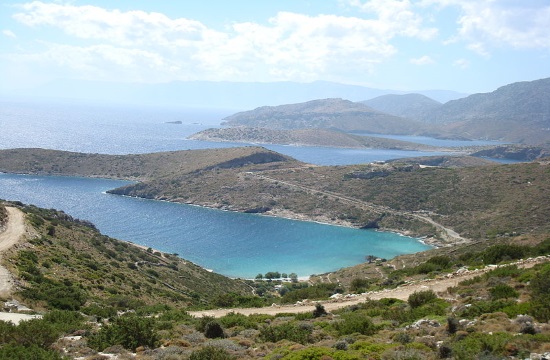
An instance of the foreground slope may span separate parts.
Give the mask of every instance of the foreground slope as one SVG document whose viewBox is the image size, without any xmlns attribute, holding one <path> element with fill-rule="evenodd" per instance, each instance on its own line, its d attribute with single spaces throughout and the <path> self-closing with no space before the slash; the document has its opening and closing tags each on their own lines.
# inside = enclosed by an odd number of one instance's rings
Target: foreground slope
<svg viewBox="0 0 550 360">
<path fill-rule="evenodd" d="M 20 239 L 17 245 L 3 250 L 2 263 L 16 279 L 15 295 L 33 309 L 92 309 L 109 305 L 126 307 L 163 304 L 181 308 L 197 306 L 207 306 L 219 296 L 227 293 L 250 294 L 249 288 L 241 282 L 205 270 L 172 254 L 166 254 L 110 238 L 99 233 L 92 224 L 71 217 L 63 212 L 42 209 L 9 202 L 9 206 L 18 208 L 24 212 L 29 227 L 26 238 Z"/>
</svg>

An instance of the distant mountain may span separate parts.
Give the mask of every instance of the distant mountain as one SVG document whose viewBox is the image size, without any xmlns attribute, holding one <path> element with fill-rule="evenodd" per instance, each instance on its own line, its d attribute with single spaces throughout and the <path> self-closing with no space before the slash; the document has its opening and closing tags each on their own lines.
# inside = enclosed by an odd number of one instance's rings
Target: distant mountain
<svg viewBox="0 0 550 360">
<path fill-rule="evenodd" d="M 250 111 L 241 112 L 225 118 L 223 125 L 255 127 L 278 129 L 306 129 L 310 128 L 333 129 L 348 132 L 362 132 L 382 134 L 422 134 L 428 131 L 428 126 L 415 121 L 383 113 L 373 109 L 364 104 L 341 99 L 323 99 L 294 104 L 275 106 L 263 106 Z"/>
<path fill-rule="evenodd" d="M 508 141 L 529 144 L 550 144 L 550 78 L 533 81 L 513 83 L 502 87 L 490 93 L 473 94 L 463 99 L 451 101 L 425 114 L 423 120 L 428 123 L 443 125 L 452 133 L 459 134 L 472 138 L 477 138 Z"/>
<path fill-rule="evenodd" d="M 438 108 L 443 105 L 441 103 L 426 96 L 421 94 L 405 94 L 401 95 L 389 94 L 361 102 L 379 111 L 393 115 L 413 119 L 422 119 L 424 115 L 428 112 Z"/>
<path fill-rule="evenodd" d="M 107 103 L 120 103 L 163 106 L 185 106 L 236 109 L 248 109 L 266 105 L 277 105 L 301 102 L 317 99 L 328 98 L 343 98 L 353 101 L 359 101 L 372 98 L 386 94 L 402 94 L 402 91 L 380 89 L 322 81 L 308 83 L 286 82 L 218 82 L 202 81 L 174 82 L 153 84 L 133 83 L 115 83 L 95 81 L 71 80 L 59 80 L 17 95 L 23 95 L 37 97 L 62 98 L 93 101 Z M 444 90 L 418 91 L 441 101 L 460 98 L 467 94 Z"/>
</svg>

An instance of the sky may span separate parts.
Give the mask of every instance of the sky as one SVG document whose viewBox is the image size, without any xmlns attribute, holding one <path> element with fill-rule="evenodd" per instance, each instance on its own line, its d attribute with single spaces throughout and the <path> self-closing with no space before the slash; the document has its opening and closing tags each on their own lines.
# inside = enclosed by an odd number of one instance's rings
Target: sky
<svg viewBox="0 0 550 360">
<path fill-rule="evenodd" d="M 550 77 L 550 0 L 226 0 L 176 1 L 128 0 L 0 1 L 0 94 L 21 91 L 62 79 L 75 79 L 133 83 L 155 83 L 202 80 L 213 81 L 264 82 L 281 81 L 310 82 L 319 80 L 359 85 L 382 89 L 409 90 L 445 89 L 468 93 L 488 92 L 510 83 Z"/>
</svg>

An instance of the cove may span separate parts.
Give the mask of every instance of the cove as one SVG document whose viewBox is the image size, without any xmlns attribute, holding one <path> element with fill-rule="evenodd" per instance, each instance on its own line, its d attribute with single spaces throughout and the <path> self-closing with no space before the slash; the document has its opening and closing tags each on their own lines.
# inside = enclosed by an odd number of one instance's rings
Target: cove
<svg viewBox="0 0 550 360">
<path fill-rule="evenodd" d="M 73 177 L 17 175 L 0 173 L 0 199 L 15 200 L 41 207 L 62 210 L 74 217 L 92 221 L 104 235 L 154 248 L 164 252 L 176 253 L 181 257 L 218 273 L 232 277 L 253 278 L 256 274 L 274 271 L 297 274 L 301 277 L 332 271 L 364 262 L 365 255 L 373 255 L 388 259 L 401 254 L 420 252 L 431 248 L 416 239 L 392 233 L 357 229 L 250 214 L 236 213 L 181 204 L 111 195 L 104 192 L 128 183 L 124 181 Z"/>
</svg>

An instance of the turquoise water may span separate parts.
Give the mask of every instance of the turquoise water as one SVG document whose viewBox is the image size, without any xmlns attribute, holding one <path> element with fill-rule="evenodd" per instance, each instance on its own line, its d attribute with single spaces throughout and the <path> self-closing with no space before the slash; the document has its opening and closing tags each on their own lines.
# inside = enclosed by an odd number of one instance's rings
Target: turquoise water
<svg viewBox="0 0 550 360">
<path fill-rule="evenodd" d="M 92 221 L 104 234 L 171 253 L 177 253 L 182 257 L 209 269 L 228 276 L 248 278 L 267 271 L 294 272 L 301 276 L 323 273 L 363 262 L 366 255 L 374 255 L 388 259 L 400 254 L 419 252 L 430 248 L 415 239 L 395 234 L 348 228 L 248 214 L 228 212 L 186 205 L 116 196 L 104 193 L 109 189 L 123 185 L 128 182 L 100 179 L 0 174 L 0 198 L 20 201 L 42 207 L 61 209 L 75 217 Z"/>
</svg>

